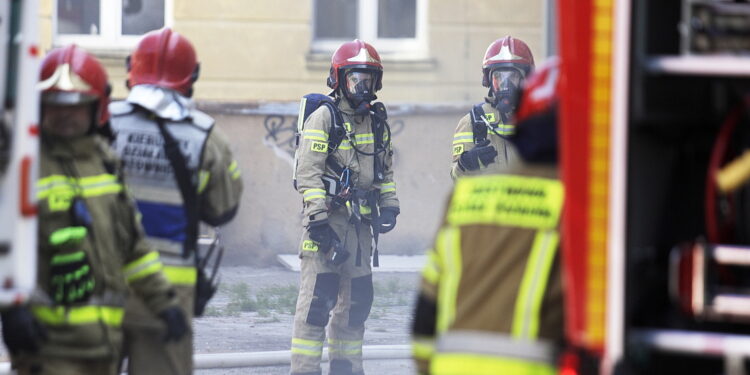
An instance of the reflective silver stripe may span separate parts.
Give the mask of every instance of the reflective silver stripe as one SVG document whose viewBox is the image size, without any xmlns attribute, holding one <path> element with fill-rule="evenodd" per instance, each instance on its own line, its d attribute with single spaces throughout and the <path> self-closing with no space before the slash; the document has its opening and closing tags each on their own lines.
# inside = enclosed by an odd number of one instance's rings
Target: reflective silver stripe
<svg viewBox="0 0 750 375">
<path fill-rule="evenodd" d="M 509 335 L 478 331 L 448 331 L 440 336 L 436 348 L 436 352 L 443 353 L 469 353 L 487 355 L 501 357 L 508 357 L 521 359 L 529 361 L 554 364 L 555 360 L 555 347 L 549 342 L 545 340 L 522 340 L 514 339 Z"/>
</svg>

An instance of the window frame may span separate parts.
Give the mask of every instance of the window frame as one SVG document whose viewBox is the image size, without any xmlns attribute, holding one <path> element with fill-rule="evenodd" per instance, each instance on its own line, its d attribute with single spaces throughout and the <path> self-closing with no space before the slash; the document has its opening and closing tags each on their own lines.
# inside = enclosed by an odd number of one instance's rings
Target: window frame
<svg viewBox="0 0 750 375">
<path fill-rule="evenodd" d="M 427 35 L 427 18 L 428 0 L 416 0 L 415 38 L 377 38 L 378 16 L 378 0 L 359 0 L 357 19 L 357 38 L 365 41 L 373 45 L 381 56 L 391 56 L 408 59 L 413 58 L 420 59 L 426 57 Z M 313 0 L 311 47 L 311 53 L 331 53 L 343 43 L 350 39 L 315 39 L 316 27 L 317 0 Z"/>
<path fill-rule="evenodd" d="M 99 0 L 100 7 L 99 14 L 100 31 L 99 35 L 75 34 L 58 34 L 57 30 L 58 26 L 58 14 L 57 12 L 59 0 L 53 0 L 53 7 L 52 25 L 53 33 L 53 45 L 58 46 L 66 45 L 74 43 L 79 46 L 87 49 L 104 50 L 116 50 L 131 49 L 136 46 L 142 35 L 122 35 L 122 0 Z M 172 27 L 174 19 L 173 6 L 175 0 L 164 0 L 164 27 Z"/>
</svg>

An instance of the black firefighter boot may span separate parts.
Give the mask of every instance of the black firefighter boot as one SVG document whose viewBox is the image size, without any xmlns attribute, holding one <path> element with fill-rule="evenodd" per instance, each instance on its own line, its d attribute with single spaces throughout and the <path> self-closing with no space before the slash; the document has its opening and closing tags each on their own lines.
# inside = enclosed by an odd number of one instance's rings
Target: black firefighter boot
<svg viewBox="0 0 750 375">
<path fill-rule="evenodd" d="M 353 373 L 352 364 L 350 361 L 343 359 L 335 359 L 330 361 L 330 366 L 329 375 L 364 375 L 364 372 Z"/>
</svg>

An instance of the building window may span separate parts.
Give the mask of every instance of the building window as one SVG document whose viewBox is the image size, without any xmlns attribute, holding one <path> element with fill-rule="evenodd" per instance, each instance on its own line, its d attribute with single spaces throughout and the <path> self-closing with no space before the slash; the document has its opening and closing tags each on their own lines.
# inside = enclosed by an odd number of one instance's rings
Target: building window
<svg viewBox="0 0 750 375">
<path fill-rule="evenodd" d="M 55 33 L 55 44 L 60 45 L 75 43 L 88 48 L 112 49 L 133 48 L 143 33 L 171 25 L 171 12 L 173 0 L 56 0 L 54 29 Z"/>
<path fill-rule="evenodd" d="M 343 42 L 358 38 L 372 44 L 381 55 L 424 57 L 426 45 L 425 37 L 427 0 L 314 0 L 314 18 L 312 52 L 331 52 Z"/>
</svg>

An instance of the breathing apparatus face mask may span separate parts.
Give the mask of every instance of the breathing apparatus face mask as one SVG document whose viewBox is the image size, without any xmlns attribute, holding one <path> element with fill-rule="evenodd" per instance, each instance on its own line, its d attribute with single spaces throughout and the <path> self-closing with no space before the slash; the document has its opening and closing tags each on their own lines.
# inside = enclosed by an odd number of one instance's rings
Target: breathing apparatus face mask
<svg viewBox="0 0 750 375">
<path fill-rule="evenodd" d="M 345 83 L 344 94 L 357 115 L 361 115 L 368 114 L 370 107 L 370 102 L 377 98 L 374 93 L 375 81 L 376 75 L 371 72 L 359 70 L 347 71 L 345 75 Z"/>
<path fill-rule="evenodd" d="M 516 69 L 509 68 L 493 70 L 491 74 L 492 92 L 495 99 L 495 108 L 504 113 L 511 114 L 515 112 L 519 100 L 521 87 L 524 77 L 522 72 Z"/>
</svg>

